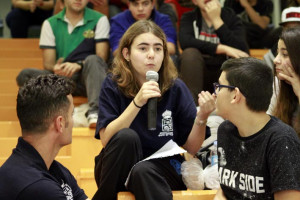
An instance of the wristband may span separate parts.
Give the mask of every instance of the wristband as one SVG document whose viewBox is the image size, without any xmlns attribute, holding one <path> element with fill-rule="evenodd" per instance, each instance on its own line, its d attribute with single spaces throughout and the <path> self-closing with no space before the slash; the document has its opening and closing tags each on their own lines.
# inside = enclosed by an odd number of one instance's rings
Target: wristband
<svg viewBox="0 0 300 200">
<path fill-rule="evenodd" d="M 137 105 L 134 100 L 133 98 L 133 101 L 134 105 L 138 108 L 142 108 L 142 107 Z"/>
</svg>

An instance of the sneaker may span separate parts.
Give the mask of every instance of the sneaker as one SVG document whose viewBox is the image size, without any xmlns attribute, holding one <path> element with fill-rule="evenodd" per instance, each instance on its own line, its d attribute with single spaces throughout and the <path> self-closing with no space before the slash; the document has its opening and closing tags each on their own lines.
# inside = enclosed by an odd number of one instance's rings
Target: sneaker
<svg viewBox="0 0 300 200">
<path fill-rule="evenodd" d="M 89 128 L 96 128 L 96 126 L 98 118 L 98 114 L 96 113 L 91 113 L 93 114 L 89 114 L 87 118 L 89 126 Z"/>
</svg>

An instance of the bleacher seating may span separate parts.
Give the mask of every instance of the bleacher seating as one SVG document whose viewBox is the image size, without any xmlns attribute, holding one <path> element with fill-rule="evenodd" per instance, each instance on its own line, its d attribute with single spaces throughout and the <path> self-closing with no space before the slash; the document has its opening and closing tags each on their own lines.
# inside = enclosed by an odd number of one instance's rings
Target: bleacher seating
<svg viewBox="0 0 300 200">
<path fill-rule="evenodd" d="M 42 69 L 42 52 L 38 46 L 39 39 L 0 39 L 0 131 L 0 144 L 1 148 L 0 155 L 0 167 L 11 153 L 17 142 L 17 138 L 21 135 L 21 131 L 20 126 L 17 120 L 16 111 L 16 97 L 18 89 L 15 79 L 17 75 L 22 69 L 30 67 L 33 68 Z M 94 139 L 94 130 L 87 128 L 73 128 L 73 137 L 72 144 L 62 148 L 57 158 L 57 160 L 64 164 L 76 177 L 79 185 L 86 191 L 87 195 L 91 198 L 96 190 L 96 185 L 94 179 L 94 174 L 93 170 L 94 162 L 94 158 L 100 151 L 102 147 L 101 142 L 98 140 Z M 174 199 L 175 200 L 213 199 L 216 191 L 204 190 L 206 191 L 173 191 Z M 118 200 L 133 200 L 134 196 L 128 192 L 121 192 L 118 196 Z M 255 57 L 262 59 L 263 55 L 268 50 L 251 50 L 250 54 Z M 74 105 L 79 105 L 88 101 L 85 97 L 74 97 Z"/>
<path fill-rule="evenodd" d="M 16 121 L 17 119 L 15 107 L 16 105 L 16 97 L 18 89 L 16 82 L 16 77 L 22 69 L 27 68 L 34 68 L 41 69 L 43 68 L 42 57 L 42 52 L 39 48 L 39 39 L 0 39 L 0 121 Z M 83 103 L 87 103 L 87 98 L 83 97 L 74 97 L 74 104 L 77 106 Z"/>
<path fill-rule="evenodd" d="M 263 60 L 263 56 L 267 53 L 269 49 L 250 49 L 250 56 L 253 57 Z"/>
</svg>

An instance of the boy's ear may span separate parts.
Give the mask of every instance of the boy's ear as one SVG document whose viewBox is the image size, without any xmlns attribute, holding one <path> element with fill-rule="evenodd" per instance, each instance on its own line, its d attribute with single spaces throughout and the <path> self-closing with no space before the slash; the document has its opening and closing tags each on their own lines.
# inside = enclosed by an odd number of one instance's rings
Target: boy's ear
<svg viewBox="0 0 300 200">
<path fill-rule="evenodd" d="M 232 93 L 232 98 L 231 103 L 235 104 L 233 103 L 239 103 L 241 100 L 243 96 L 243 95 L 239 89 L 240 88 L 235 87 L 234 91 Z"/>
</svg>

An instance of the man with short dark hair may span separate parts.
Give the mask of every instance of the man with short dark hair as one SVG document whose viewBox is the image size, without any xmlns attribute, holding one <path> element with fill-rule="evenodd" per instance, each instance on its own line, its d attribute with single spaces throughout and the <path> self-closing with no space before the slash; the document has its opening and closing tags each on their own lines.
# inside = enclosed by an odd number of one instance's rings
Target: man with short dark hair
<svg viewBox="0 0 300 200">
<path fill-rule="evenodd" d="M 247 58 L 232 59 L 225 61 L 221 68 L 222 72 L 218 83 L 214 83 L 215 89 L 215 95 L 212 95 L 207 92 L 202 92 L 200 101 L 203 103 L 216 100 L 216 110 L 217 114 L 226 119 L 218 128 L 218 137 L 219 175 L 221 188 L 218 190 L 215 200 L 224 199 L 274 199 L 278 200 L 291 199 L 300 199 L 300 141 L 297 135 L 293 129 L 275 117 L 266 114 L 272 94 L 273 75 L 271 69 L 262 61 L 251 57 Z"/>
<path fill-rule="evenodd" d="M 102 83 L 106 76 L 108 53 L 109 55 L 109 45 L 108 41 L 110 25 L 106 16 L 100 13 L 86 7 L 88 0 L 64 0 L 65 8 L 59 13 L 44 21 L 41 33 L 40 42 L 40 47 L 43 51 L 43 62 L 45 70 L 31 69 L 23 69 L 17 78 L 18 85 L 21 86 L 29 79 L 38 75 L 52 73 L 72 78 L 76 84 L 76 88 L 73 95 L 76 96 L 87 96 L 88 100 L 89 108 L 86 115 L 90 128 L 95 128 L 98 117 L 98 102 Z"/>
<path fill-rule="evenodd" d="M 32 79 L 19 90 L 17 98 L 17 113 L 20 123 L 22 132 L 22 136 L 18 138 L 18 143 L 12 154 L 0 168 L 0 199 L 8 199 L 12 200 L 16 199 L 29 200 L 41 199 L 46 200 L 70 199 L 79 200 L 85 200 L 87 197 L 82 189 L 80 189 L 74 177 L 68 169 L 54 159 L 62 147 L 71 143 L 73 122 L 72 116 L 74 107 L 73 103 L 73 99 L 71 94 L 74 88 L 74 84 L 71 80 L 52 74 L 37 77 L 36 79 Z"/>
</svg>

